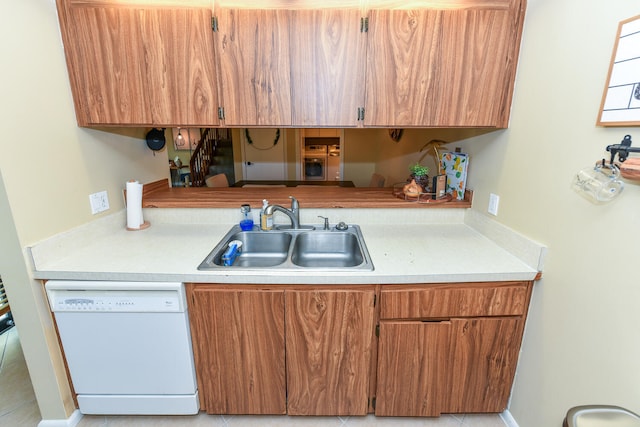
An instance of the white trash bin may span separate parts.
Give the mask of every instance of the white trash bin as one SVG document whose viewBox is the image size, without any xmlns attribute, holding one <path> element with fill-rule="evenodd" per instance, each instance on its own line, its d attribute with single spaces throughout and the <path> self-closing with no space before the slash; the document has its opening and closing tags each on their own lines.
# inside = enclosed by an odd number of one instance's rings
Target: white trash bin
<svg viewBox="0 0 640 427">
<path fill-rule="evenodd" d="M 603 405 L 586 405 L 572 408 L 568 411 L 563 426 L 566 427 L 640 427 L 640 416 L 628 410 L 617 406 Z"/>
</svg>

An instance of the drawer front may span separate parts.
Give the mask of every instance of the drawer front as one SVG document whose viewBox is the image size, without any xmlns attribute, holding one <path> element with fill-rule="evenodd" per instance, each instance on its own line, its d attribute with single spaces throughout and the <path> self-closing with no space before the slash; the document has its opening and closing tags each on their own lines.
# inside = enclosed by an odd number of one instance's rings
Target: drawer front
<svg viewBox="0 0 640 427">
<path fill-rule="evenodd" d="M 489 316 L 513 316 L 525 314 L 528 304 L 530 282 L 506 282 L 504 283 L 481 283 L 467 284 L 463 283 L 443 284 L 430 284 L 405 286 L 383 285 L 381 291 L 380 319 L 414 319 Z"/>
</svg>

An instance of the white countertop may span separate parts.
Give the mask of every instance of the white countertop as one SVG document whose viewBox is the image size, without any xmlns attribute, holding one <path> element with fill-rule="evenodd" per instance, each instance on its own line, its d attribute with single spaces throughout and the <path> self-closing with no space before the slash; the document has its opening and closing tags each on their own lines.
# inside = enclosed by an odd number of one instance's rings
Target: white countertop
<svg viewBox="0 0 640 427">
<path fill-rule="evenodd" d="M 419 283 L 532 280 L 541 269 L 546 248 L 470 209 L 301 209 L 301 224 L 319 224 L 318 215 L 328 216 L 332 224 L 342 221 L 359 225 L 374 266 L 374 271 L 332 271 L 312 269 L 296 270 L 227 268 L 213 271 L 198 271 L 198 266 L 233 225 L 239 214 L 235 209 L 145 209 L 144 216 L 152 225 L 141 232 L 125 230 L 126 216 L 124 211 L 113 214 L 45 240 L 28 248 L 26 254 L 32 258 L 34 279 L 165 281 L 227 283 L 346 284 Z"/>
</svg>

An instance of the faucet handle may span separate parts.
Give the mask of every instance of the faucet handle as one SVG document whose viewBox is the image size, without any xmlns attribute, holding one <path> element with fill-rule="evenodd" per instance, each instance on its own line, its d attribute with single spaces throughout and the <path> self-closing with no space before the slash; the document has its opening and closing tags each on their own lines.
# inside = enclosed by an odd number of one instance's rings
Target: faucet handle
<svg viewBox="0 0 640 427">
<path fill-rule="evenodd" d="M 323 218 L 324 219 L 324 223 L 323 230 L 328 230 L 330 229 L 329 222 L 329 218 L 327 217 L 322 216 L 318 216 L 319 218 Z"/>
<path fill-rule="evenodd" d="M 290 195 L 289 197 L 291 200 L 291 210 L 294 211 L 298 210 L 299 208 L 299 204 L 298 200 L 294 197 Z"/>
</svg>

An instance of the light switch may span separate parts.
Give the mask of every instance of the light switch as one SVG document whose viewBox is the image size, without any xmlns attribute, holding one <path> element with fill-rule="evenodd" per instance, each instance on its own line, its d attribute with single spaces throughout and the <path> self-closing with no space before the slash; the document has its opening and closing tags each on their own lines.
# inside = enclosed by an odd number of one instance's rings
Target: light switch
<svg viewBox="0 0 640 427">
<path fill-rule="evenodd" d="M 488 208 L 488 212 L 496 217 L 498 214 L 499 200 L 499 196 L 495 194 L 491 193 L 490 195 Z"/>
<path fill-rule="evenodd" d="M 100 192 L 94 193 L 89 196 L 92 214 L 96 214 L 105 211 L 109 209 L 109 205 L 108 196 L 106 191 L 102 191 Z"/>
</svg>

